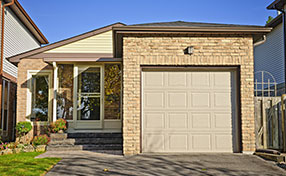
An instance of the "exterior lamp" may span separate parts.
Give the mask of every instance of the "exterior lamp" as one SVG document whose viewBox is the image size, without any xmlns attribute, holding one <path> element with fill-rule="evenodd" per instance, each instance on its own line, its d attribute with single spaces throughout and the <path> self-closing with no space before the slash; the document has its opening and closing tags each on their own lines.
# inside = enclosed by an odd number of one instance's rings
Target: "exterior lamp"
<svg viewBox="0 0 286 176">
<path fill-rule="evenodd" d="M 184 50 L 184 54 L 192 55 L 194 51 L 194 47 L 193 46 L 189 46 L 185 49 Z"/>
</svg>

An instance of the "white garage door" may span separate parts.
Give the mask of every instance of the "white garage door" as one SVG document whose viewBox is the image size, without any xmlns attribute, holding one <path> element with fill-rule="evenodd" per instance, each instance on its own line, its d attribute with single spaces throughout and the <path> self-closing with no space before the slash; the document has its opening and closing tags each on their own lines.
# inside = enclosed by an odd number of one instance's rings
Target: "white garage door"
<svg viewBox="0 0 286 176">
<path fill-rule="evenodd" d="M 229 71 L 143 71 L 142 74 L 142 134 L 142 151 L 145 152 L 235 152 L 236 148 L 236 132 L 235 108 L 235 88 L 234 73 Z"/>
</svg>

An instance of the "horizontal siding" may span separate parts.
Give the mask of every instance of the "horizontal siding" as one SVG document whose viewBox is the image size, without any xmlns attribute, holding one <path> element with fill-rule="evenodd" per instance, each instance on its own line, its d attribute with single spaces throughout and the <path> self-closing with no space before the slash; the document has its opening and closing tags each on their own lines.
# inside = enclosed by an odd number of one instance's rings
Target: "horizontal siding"
<svg viewBox="0 0 286 176">
<path fill-rule="evenodd" d="M 4 39 L 4 58 L 6 58 L 26 51 L 40 47 L 39 43 L 29 31 L 16 16 L 8 7 L 5 14 L 5 18 Z M 12 64 L 5 59 L 4 61 L 3 70 L 9 74 L 15 77 L 17 77 L 17 67 Z"/>
<path fill-rule="evenodd" d="M 65 45 L 48 51 L 44 53 L 113 53 L 112 36 L 112 31 L 108 31 L 82 40 Z"/>
<path fill-rule="evenodd" d="M 283 43 L 283 36 L 282 23 L 275 28 L 273 30 L 271 33 L 267 34 L 267 38 L 266 42 L 254 48 L 254 55 L 255 61 L 254 65 L 255 67 L 255 72 L 260 71 L 267 71 L 271 73 L 274 77 L 275 78 L 277 83 L 283 83 L 284 81 L 284 64 Z M 261 80 L 261 78 L 257 78 L 255 79 Z"/>
</svg>

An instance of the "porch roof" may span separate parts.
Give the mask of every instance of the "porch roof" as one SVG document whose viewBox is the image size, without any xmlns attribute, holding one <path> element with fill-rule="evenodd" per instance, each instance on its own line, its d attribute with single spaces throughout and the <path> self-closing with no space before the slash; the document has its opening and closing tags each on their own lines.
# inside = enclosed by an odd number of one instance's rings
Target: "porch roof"
<svg viewBox="0 0 286 176">
<path fill-rule="evenodd" d="M 125 24 L 119 22 L 100 28 L 96 29 L 86 33 L 66 39 L 49 45 L 25 52 L 9 57 L 8 60 L 13 63 L 17 64 L 21 59 L 26 58 L 51 58 L 51 55 L 44 55 L 47 53 L 43 53 L 46 51 L 72 43 L 92 36 L 106 32 L 112 30 L 113 27 L 123 26 Z M 95 59 L 108 57 L 112 58 L 114 54 L 110 53 L 53 53 L 56 55 L 52 56 L 56 59 L 69 57 L 70 58 L 91 58 Z M 83 61 L 85 60 L 80 60 Z"/>
</svg>

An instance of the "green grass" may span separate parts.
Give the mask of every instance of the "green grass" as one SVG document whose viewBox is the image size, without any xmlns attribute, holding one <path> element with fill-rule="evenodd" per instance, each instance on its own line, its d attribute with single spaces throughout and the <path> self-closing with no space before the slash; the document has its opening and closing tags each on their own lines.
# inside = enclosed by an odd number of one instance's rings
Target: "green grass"
<svg viewBox="0 0 286 176">
<path fill-rule="evenodd" d="M 33 152 L 29 153 L 23 153 L 7 155 L 0 156 L 0 175 L 3 176 L 38 176 L 43 175 L 48 171 L 57 163 L 62 159 L 58 158 L 42 158 L 36 159 L 34 158 L 38 155 L 42 153 L 39 152 Z"/>
</svg>

